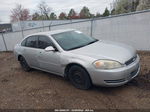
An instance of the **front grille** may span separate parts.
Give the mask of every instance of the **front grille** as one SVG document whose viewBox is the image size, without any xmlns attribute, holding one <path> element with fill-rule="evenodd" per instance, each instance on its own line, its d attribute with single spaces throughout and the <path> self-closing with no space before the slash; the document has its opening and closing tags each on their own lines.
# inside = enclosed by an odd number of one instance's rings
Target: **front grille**
<svg viewBox="0 0 150 112">
<path fill-rule="evenodd" d="M 137 56 L 135 56 L 133 57 L 124 63 L 127 65 L 130 65 L 132 63 L 136 60 Z"/>
</svg>

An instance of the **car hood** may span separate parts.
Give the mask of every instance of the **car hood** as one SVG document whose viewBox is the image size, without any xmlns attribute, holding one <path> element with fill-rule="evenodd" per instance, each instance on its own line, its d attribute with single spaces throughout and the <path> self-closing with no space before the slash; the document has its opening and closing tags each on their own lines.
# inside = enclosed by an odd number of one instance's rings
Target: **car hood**
<svg viewBox="0 0 150 112">
<path fill-rule="evenodd" d="M 96 42 L 92 44 L 85 46 L 84 47 L 69 51 L 74 54 L 87 56 L 93 58 L 97 60 L 100 59 L 105 59 L 114 60 L 119 62 L 123 64 L 130 59 L 136 55 L 136 50 L 130 46 L 123 44 L 115 42 L 109 41 L 100 41 Z"/>
</svg>

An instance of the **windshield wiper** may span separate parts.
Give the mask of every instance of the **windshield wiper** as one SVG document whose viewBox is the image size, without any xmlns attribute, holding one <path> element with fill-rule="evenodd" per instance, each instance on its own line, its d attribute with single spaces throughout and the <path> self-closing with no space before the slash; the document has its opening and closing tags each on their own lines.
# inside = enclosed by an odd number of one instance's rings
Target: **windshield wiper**
<svg viewBox="0 0 150 112">
<path fill-rule="evenodd" d="M 86 46 L 84 45 L 80 46 L 78 46 L 67 50 L 72 50 L 80 48 Z"/>
<path fill-rule="evenodd" d="M 99 40 L 95 40 L 93 41 L 86 44 L 87 45 L 89 45 L 98 41 Z"/>
</svg>

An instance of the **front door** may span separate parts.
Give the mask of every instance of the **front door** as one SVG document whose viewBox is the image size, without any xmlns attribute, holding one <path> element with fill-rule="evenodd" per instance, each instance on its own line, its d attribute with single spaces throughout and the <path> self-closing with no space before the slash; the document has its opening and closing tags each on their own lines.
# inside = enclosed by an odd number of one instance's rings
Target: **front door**
<svg viewBox="0 0 150 112">
<path fill-rule="evenodd" d="M 61 74 L 62 70 L 61 72 L 60 58 L 60 55 L 61 53 L 57 51 L 48 51 L 50 52 L 45 51 L 45 48 L 49 46 L 54 46 L 54 45 L 50 39 L 49 37 L 43 36 L 39 36 L 38 43 L 39 50 L 38 51 L 38 61 L 41 69 L 43 69 L 47 71 L 49 71 L 53 73 Z"/>
</svg>

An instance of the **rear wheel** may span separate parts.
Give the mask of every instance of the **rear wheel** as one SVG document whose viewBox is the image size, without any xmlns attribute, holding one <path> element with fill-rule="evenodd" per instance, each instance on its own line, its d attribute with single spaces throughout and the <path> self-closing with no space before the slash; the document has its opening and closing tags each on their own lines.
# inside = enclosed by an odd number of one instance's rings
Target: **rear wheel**
<svg viewBox="0 0 150 112">
<path fill-rule="evenodd" d="M 69 78 L 71 82 L 76 88 L 86 90 L 90 88 L 92 84 L 91 85 L 91 81 L 89 76 L 85 69 L 79 66 L 75 65 L 71 67 L 69 71 L 69 72 L 68 76 L 69 74 Z"/>
<path fill-rule="evenodd" d="M 31 70 L 31 69 L 27 63 L 24 57 L 21 56 L 19 59 L 21 67 L 23 68 L 23 70 L 27 72 Z"/>
</svg>

